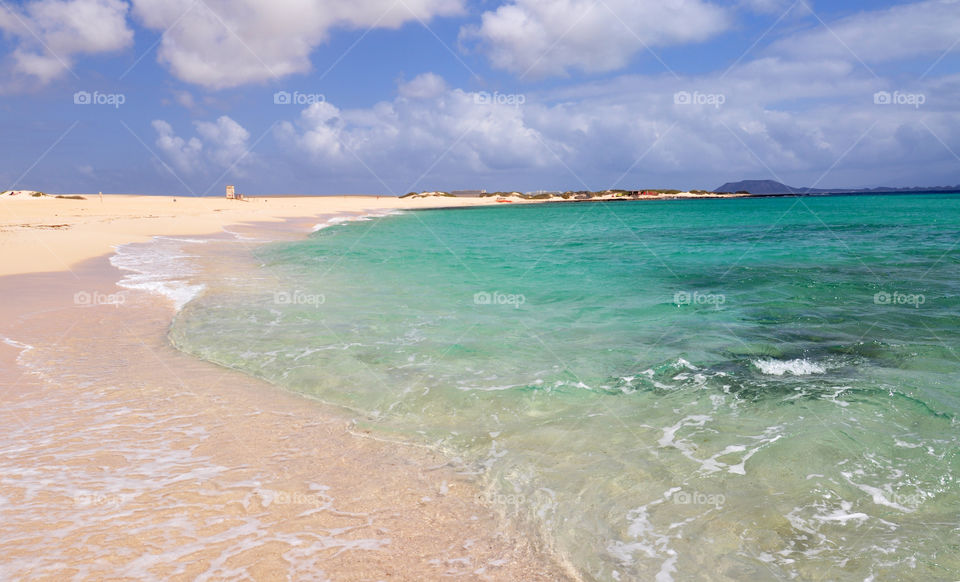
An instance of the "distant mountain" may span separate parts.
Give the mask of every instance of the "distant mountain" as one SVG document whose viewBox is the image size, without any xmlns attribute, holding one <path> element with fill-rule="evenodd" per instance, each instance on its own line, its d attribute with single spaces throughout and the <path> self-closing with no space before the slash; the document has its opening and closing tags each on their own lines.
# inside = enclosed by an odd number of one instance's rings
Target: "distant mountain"
<svg viewBox="0 0 960 582">
<path fill-rule="evenodd" d="M 826 190 L 820 190 L 808 188 L 799 188 L 791 187 L 776 181 L 770 180 L 745 180 L 737 182 L 729 182 L 716 189 L 715 192 L 727 192 L 731 193 L 743 191 L 753 194 L 800 194 L 823 193 L 829 192 Z"/>
<path fill-rule="evenodd" d="M 792 187 L 773 180 L 744 180 L 736 182 L 729 182 L 717 188 L 714 192 L 725 192 L 729 193 L 746 192 L 753 194 L 784 195 L 812 195 L 834 193 L 881 193 L 912 192 L 960 192 L 960 185 L 954 186 L 920 187 L 899 188 L 891 187 L 880 187 L 869 189 L 821 189 L 801 187 Z"/>
</svg>

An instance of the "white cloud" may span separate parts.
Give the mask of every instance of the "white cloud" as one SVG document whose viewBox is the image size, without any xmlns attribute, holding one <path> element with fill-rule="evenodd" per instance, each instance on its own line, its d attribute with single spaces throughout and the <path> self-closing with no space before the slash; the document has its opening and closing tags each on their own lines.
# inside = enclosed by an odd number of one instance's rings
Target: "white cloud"
<svg viewBox="0 0 960 582">
<path fill-rule="evenodd" d="M 870 63 L 877 63 L 915 57 L 919 55 L 932 55 L 931 62 L 956 44 L 960 27 L 960 0 L 928 0 L 924 2 L 901 5 L 886 9 L 860 13 L 835 22 L 831 22 L 824 26 L 818 20 L 809 32 L 793 35 L 774 44 L 771 48 L 773 52 L 801 59 L 839 58 Z"/>
<path fill-rule="evenodd" d="M 249 148 L 248 143 L 250 136 L 249 132 L 228 116 L 220 116 L 216 122 L 199 122 L 195 124 L 198 133 L 208 146 L 207 151 L 210 160 L 217 166 L 225 169 L 235 165 L 240 165 L 249 154 Z"/>
<path fill-rule="evenodd" d="M 0 9 L 0 30 L 16 38 L 16 47 L 12 54 L 13 70 L 17 73 L 34 78 L 42 83 L 46 83 L 67 73 L 73 65 L 76 56 L 112 52 L 132 46 L 133 32 L 128 26 L 126 19 L 128 5 L 121 0 L 36 0 L 16 9 L 5 3 Z"/>
<path fill-rule="evenodd" d="M 410 82 L 402 84 L 399 88 L 399 92 L 400 96 L 412 99 L 420 99 L 435 98 L 447 91 L 447 86 L 445 80 L 438 75 L 431 73 L 426 73 L 418 76 Z"/>
<path fill-rule="evenodd" d="M 787 9 L 806 5 L 798 4 L 796 0 L 739 0 L 739 4 L 743 7 L 757 12 L 766 13 L 774 13 L 783 11 Z"/>
<path fill-rule="evenodd" d="M 299 156 L 298 171 L 345 182 L 354 179 L 383 192 L 381 177 L 392 192 L 472 185 L 491 188 L 717 187 L 723 181 L 750 178 L 780 179 L 793 185 L 852 186 L 944 180 L 957 162 L 939 140 L 960 152 L 960 124 L 953 104 L 960 95 L 960 81 L 929 80 L 921 89 L 933 96 L 922 108 L 873 105 L 876 79 L 844 61 L 801 62 L 767 56 L 737 68 L 722 78 L 717 74 L 677 80 L 670 76 L 631 76 L 526 95 L 520 107 L 496 102 L 493 96 L 450 87 L 436 75 L 423 75 L 399 87 L 398 98 L 364 109 L 340 109 L 329 103 L 317 103 L 303 110 L 297 120 L 279 125 L 276 139 Z M 724 96 L 722 106 L 675 104 L 675 91 Z M 932 164 L 945 169 L 936 179 L 921 172 Z M 933 136 L 924 124 L 938 132 Z"/>
<path fill-rule="evenodd" d="M 189 110 L 194 110 L 197 106 L 196 101 L 191 93 L 187 91 L 174 91 L 174 99 L 176 103 Z"/>
<path fill-rule="evenodd" d="M 190 0 L 132 0 L 136 17 L 147 27 L 161 31 L 162 36 L 158 58 L 179 79 L 213 89 L 218 89 L 277 79 L 290 74 L 308 72 L 311 68 L 310 53 L 324 41 L 332 28 L 396 28 L 408 22 L 462 13 L 462 0 L 354 0 L 347 2 L 336 0 L 207 0 L 201 3 Z"/>
<path fill-rule="evenodd" d="M 413 182 L 427 170 L 476 173 L 496 172 L 519 168 L 540 168 L 551 159 L 550 146 L 542 136 L 525 122 L 523 108 L 483 94 L 448 88 L 441 77 L 427 73 L 401 85 L 396 100 L 379 103 L 368 109 L 342 110 L 330 103 L 316 103 L 303 110 L 296 121 L 281 123 L 275 135 L 281 143 L 302 157 L 306 165 L 318 170 L 336 169 L 338 173 L 369 176 L 371 171 L 389 177 L 397 191 L 418 186 Z"/>
<path fill-rule="evenodd" d="M 228 116 L 222 116 L 214 122 L 195 122 L 195 127 L 199 137 L 184 138 L 177 136 L 172 126 L 164 120 L 154 120 L 152 125 L 157 134 L 156 145 L 175 170 L 187 176 L 232 170 L 239 174 L 244 166 L 251 161 L 248 144 L 250 136 L 248 131 Z"/>
<path fill-rule="evenodd" d="M 152 125 L 157 134 L 156 145 L 176 170 L 187 174 L 191 174 L 197 171 L 201 165 L 200 156 L 204 146 L 199 139 L 194 137 L 188 141 L 175 135 L 173 128 L 169 123 L 163 120 L 153 120 Z"/>
<path fill-rule="evenodd" d="M 480 27 L 465 27 L 461 33 L 462 40 L 477 40 L 494 67 L 514 72 L 524 76 L 544 76 L 566 74 L 571 68 L 589 72 L 614 70 L 625 66 L 636 53 L 648 48 L 703 41 L 730 26 L 727 10 L 702 0 L 604 0 L 515 0 L 492 11 L 484 12 Z"/>
</svg>

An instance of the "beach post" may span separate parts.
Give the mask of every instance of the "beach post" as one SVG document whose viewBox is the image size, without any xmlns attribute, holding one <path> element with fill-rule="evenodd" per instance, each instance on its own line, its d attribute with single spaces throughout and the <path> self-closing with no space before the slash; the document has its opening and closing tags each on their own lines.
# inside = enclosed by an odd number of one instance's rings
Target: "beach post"
<svg viewBox="0 0 960 582">
<path fill-rule="evenodd" d="M 226 188 L 226 198 L 229 199 L 235 199 L 235 186 L 233 185 L 227 185 Z"/>
</svg>

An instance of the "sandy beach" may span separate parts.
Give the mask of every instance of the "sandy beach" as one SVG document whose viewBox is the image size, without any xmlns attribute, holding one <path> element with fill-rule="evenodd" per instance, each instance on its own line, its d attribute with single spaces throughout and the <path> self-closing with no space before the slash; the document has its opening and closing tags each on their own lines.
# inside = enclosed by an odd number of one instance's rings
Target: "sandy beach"
<svg viewBox="0 0 960 582">
<path fill-rule="evenodd" d="M 222 197 L 182 197 L 156 196 L 83 194 L 84 200 L 52 197 L 0 196 L 0 244 L 4 257 L 0 265 L 0 275 L 67 270 L 80 261 L 109 253 L 115 245 L 134 242 L 144 242 L 156 235 L 184 235 L 220 232 L 226 227 L 254 222 L 266 223 L 292 220 L 306 232 L 324 215 L 359 213 L 375 210 L 398 210 L 486 205 L 496 203 L 491 198 L 406 198 L 366 196 L 282 197 L 249 198 L 243 201 L 229 200 Z M 532 203 L 522 199 L 514 203 Z"/>
<path fill-rule="evenodd" d="M 122 273 L 107 261 L 116 244 L 150 242 L 154 236 L 242 232 L 250 238 L 299 237 L 333 215 L 389 210 L 489 203 L 490 199 L 399 199 L 368 197 L 278 198 L 244 200 L 119 196 L 77 200 L 45 198 L 0 201 L 0 276 L 3 301 L 0 316 L 0 421 L 8 428 L 0 442 L 0 506 L 5 514 L 0 530 L 0 578 L 46 580 L 246 579 L 269 580 L 413 580 L 455 578 L 483 580 L 564 580 L 564 569 L 520 536 L 484 500 L 471 474 L 428 450 L 379 440 L 354 429 L 349 415 L 176 351 L 165 337 L 174 310 L 167 299 L 145 292 L 118 289 Z M 78 301 L 77 297 L 110 297 L 122 292 L 122 302 Z"/>
</svg>

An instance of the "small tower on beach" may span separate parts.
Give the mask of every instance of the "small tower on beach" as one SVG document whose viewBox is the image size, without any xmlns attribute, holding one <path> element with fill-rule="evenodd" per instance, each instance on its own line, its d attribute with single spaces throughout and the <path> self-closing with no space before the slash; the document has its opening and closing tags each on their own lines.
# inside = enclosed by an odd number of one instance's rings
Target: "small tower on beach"
<svg viewBox="0 0 960 582">
<path fill-rule="evenodd" d="M 235 199 L 235 186 L 233 185 L 227 185 L 226 188 L 226 198 L 229 199 Z"/>
</svg>

